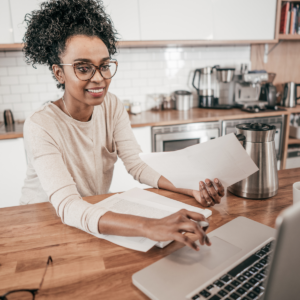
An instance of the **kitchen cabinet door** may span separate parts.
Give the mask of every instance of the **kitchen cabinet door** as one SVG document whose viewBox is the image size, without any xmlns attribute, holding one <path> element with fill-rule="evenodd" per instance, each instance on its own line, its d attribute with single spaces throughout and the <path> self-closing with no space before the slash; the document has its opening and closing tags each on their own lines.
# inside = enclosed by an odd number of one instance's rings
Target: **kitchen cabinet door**
<svg viewBox="0 0 300 300">
<path fill-rule="evenodd" d="M 31 12 L 40 8 L 39 4 L 45 1 L 41 0 L 9 0 L 10 2 L 11 13 L 13 29 L 14 41 L 14 43 L 22 43 L 25 32 L 26 31 L 24 19 L 26 14 Z"/>
<path fill-rule="evenodd" d="M 276 12 L 277 0 L 225 0 L 212 0 L 212 6 L 214 25 L 214 40 L 271 40 L 275 38 L 275 28 Z"/>
<path fill-rule="evenodd" d="M 208 40 L 213 39 L 213 30 L 212 5 L 211 0 L 150 0 L 139 0 L 141 35 L 141 40 Z"/>
<path fill-rule="evenodd" d="M 140 40 L 140 28 L 139 19 L 138 0 L 104 0 L 103 2 L 106 7 L 106 12 L 110 15 L 116 29 L 120 35 L 121 41 L 133 41 Z"/>
<path fill-rule="evenodd" d="M 13 33 L 11 16 L 10 9 L 9 0 L 1 0 L 0 17 L 0 44 L 9 44 L 14 43 L 13 37 Z"/>
<path fill-rule="evenodd" d="M 21 190 L 23 186 L 26 173 L 27 165 L 24 145 L 22 137 L 17 139 L 0 140 L 0 204 L 0 208 L 5 207 L 15 206 L 19 205 L 19 201 L 21 196 Z"/>
<path fill-rule="evenodd" d="M 115 165 L 114 172 L 111 186 L 110 187 L 110 192 L 114 192 L 113 193 L 126 191 L 135 187 L 143 188 L 150 188 L 150 186 L 140 183 L 133 178 L 127 171 L 121 159 L 119 157 Z M 133 128 L 133 132 L 139 145 L 144 153 L 151 153 L 151 127 L 142 127 L 140 128 Z"/>
</svg>

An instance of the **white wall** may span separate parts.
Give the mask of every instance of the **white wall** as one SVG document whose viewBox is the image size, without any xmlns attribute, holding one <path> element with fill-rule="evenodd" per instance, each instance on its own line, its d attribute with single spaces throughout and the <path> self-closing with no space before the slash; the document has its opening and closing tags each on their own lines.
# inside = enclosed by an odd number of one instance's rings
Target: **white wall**
<svg viewBox="0 0 300 300">
<path fill-rule="evenodd" d="M 182 47 L 161 48 L 120 49 L 119 53 L 114 57 L 119 61 L 119 69 L 111 84 L 110 91 L 114 93 L 122 100 L 128 99 L 128 100 L 141 102 L 144 110 L 149 109 L 153 103 L 149 99 L 149 95 L 155 93 L 169 93 L 179 89 L 187 89 L 194 90 L 191 85 L 192 75 L 194 69 L 219 64 L 222 66 L 231 66 L 239 68 L 241 63 L 248 63 L 250 66 L 250 45 L 244 46 L 211 46 L 180 48 Z M 3 110 L 8 109 L 12 110 L 16 119 L 25 119 L 30 113 L 49 100 L 56 100 L 62 95 L 62 91 L 58 90 L 50 72 L 46 66 L 37 66 L 37 69 L 26 65 L 23 55 L 21 51 L 14 52 L 0 52 L 0 121 L 3 121 Z"/>
</svg>

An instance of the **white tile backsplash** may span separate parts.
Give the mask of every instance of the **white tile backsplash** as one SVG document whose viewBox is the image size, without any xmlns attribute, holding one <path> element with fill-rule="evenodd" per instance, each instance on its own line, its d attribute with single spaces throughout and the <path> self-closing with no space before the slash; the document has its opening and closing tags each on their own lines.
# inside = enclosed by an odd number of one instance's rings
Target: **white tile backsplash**
<svg viewBox="0 0 300 300">
<path fill-rule="evenodd" d="M 115 94 L 122 100 L 138 101 L 141 102 L 143 109 L 151 109 L 150 95 L 154 93 L 170 93 L 178 89 L 187 89 L 195 92 L 191 82 L 194 69 L 218 64 L 222 67 L 235 67 L 239 69 L 241 63 L 247 63 L 251 70 L 250 51 L 250 45 L 234 45 L 231 46 L 174 47 L 166 48 L 137 48 L 119 49 L 118 53 L 115 57 L 119 63 L 118 71 L 111 84 L 110 91 Z M 64 92 L 57 89 L 56 84 L 48 67 L 36 65 L 35 68 L 27 65 L 22 51 L 12 51 L 10 52 L 0 52 L 0 121 L 3 121 L 3 109 L 12 109 L 15 119 L 24 119 L 41 106 L 46 101 L 59 99 Z"/>
<path fill-rule="evenodd" d="M 0 79 L 0 85 L 15 85 L 19 84 L 19 80 L 17 76 L 1 76 Z"/>
<path fill-rule="evenodd" d="M 27 94 L 29 91 L 28 85 L 25 84 L 21 85 L 22 84 L 15 86 L 16 85 L 12 85 L 10 86 L 11 94 Z"/>
<path fill-rule="evenodd" d="M 4 104 L 9 103 L 20 103 L 21 101 L 21 95 L 19 94 L 13 95 L 15 94 L 10 94 L 12 95 L 4 95 L 2 96 L 3 102 Z"/>
<path fill-rule="evenodd" d="M 0 67 L 0 76 L 4 76 L 8 75 L 8 72 L 6 67 Z"/>
<path fill-rule="evenodd" d="M 17 65 L 17 61 L 16 58 L 5 57 L 1 57 L 0 60 L 0 66 L 3 67 L 15 66 Z"/>
<path fill-rule="evenodd" d="M 0 85 L 0 93 L 1 95 L 6 94 L 10 94 L 11 93 L 10 90 L 10 86 L 6 86 Z"/>
<path fill-rule="evenodd" d="M 7 68 L 8 74 L 11 75 L 26 75 L 27 73 L 27 68 L 25 67 L 18 67 L 20 66 L 15 67 L 11 66 L 12 67 Z"/>
</svg>

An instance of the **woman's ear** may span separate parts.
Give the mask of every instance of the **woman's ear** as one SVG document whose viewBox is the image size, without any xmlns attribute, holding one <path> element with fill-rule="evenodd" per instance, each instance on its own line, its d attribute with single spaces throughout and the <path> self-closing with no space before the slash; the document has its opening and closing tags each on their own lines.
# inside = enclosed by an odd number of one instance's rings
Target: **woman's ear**
<svg viewBox="0 0 300 300">
<path fill-rule="evenodd" d="M 65 82 L 65 76 L 62 68 L 59 66 L 55 64 L 53 64 L 52 67 L 53 72 L 56 78 L 59 82 L 59 83 L 64 84 Z"/>
</svg>

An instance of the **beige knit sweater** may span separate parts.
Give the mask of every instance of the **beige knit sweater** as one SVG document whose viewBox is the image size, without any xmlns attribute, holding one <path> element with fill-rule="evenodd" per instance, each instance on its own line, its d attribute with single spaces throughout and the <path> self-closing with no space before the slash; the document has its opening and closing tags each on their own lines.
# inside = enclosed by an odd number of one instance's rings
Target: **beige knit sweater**
<svg viewBox="0 0 300 300">
<path fill-rule="evenodd" d="M 81 122 L 71 118 L 59 109 L 55 104 L 49 103 L 31 115 L 26 121 L 24 127 L 24 140 L 28 163 L 27 173 L 20 201 L 21 204 L 27 204 L 50 201 L 65 224 L 79 228 L 90 233 L 98 233 L 98 222 L 100 218 L 107 210 L 98 208 L 84 201 L 81 197 L 107 193 L 111 183 L 114 166 L 118 156 L 122 159 L 128 172 L 137 180 L 156 188 L 160 175 L 140 160 L 138 153 L 142 152 L 132 132 L 128 115 L 123 105 L 115 95 L 108 93 L 101 105 L 95 107 L 91 120 L 87 122 Z"/>
</svg>

